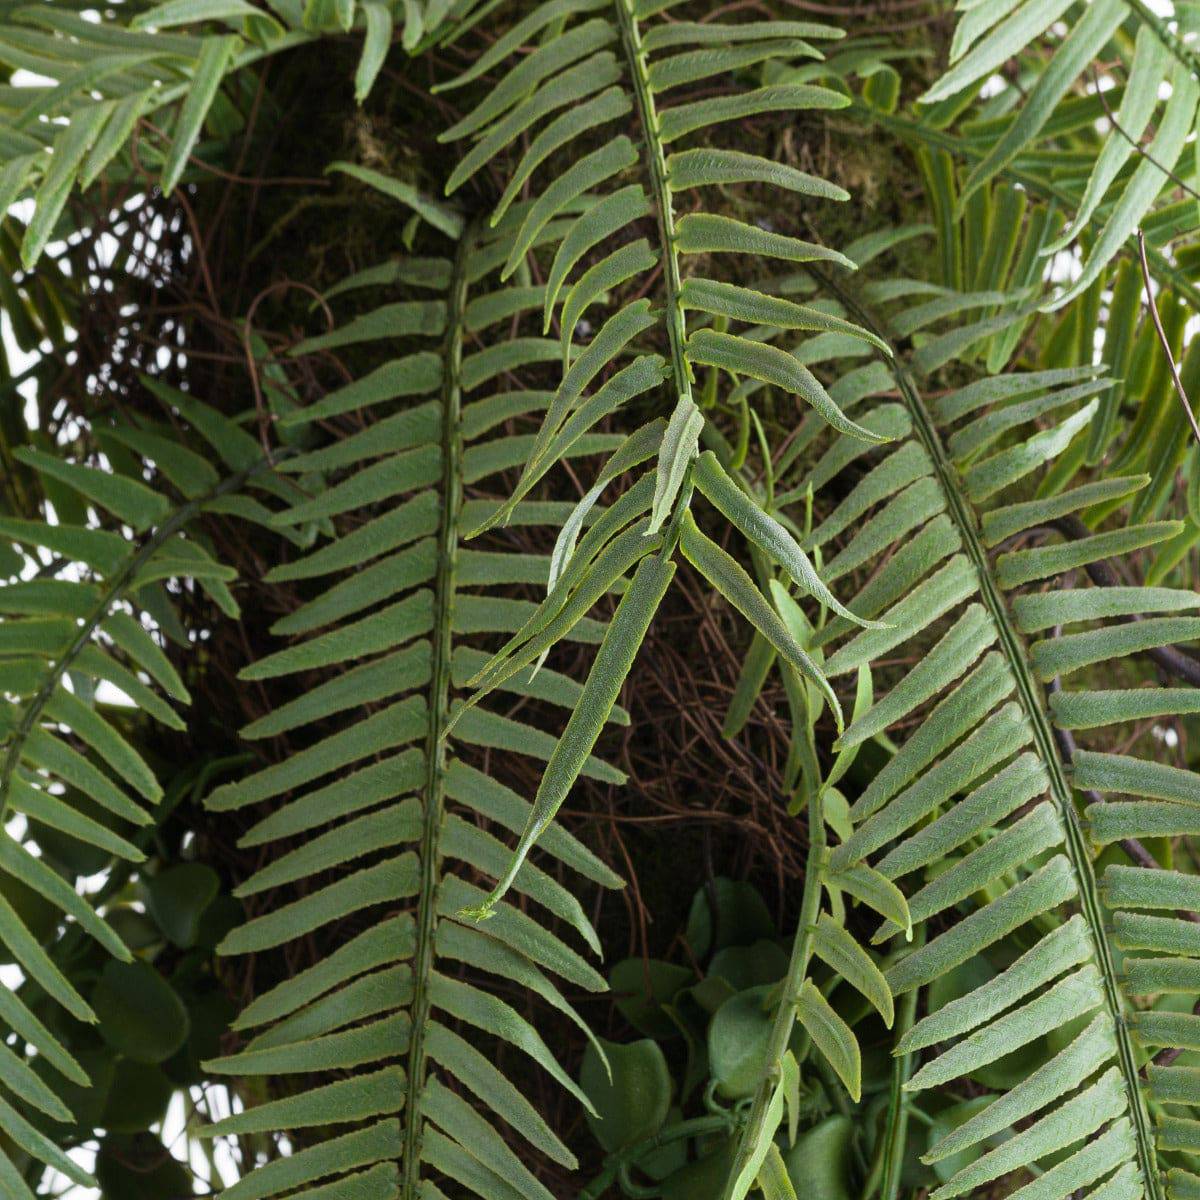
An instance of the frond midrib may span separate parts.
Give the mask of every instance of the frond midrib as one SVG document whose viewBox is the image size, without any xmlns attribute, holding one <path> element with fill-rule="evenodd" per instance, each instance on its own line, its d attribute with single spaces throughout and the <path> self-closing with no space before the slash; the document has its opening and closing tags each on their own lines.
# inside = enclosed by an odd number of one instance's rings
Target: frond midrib
<svg viewBox="0 0 1200 1200">
<path fill-rule="evenodd" d="M 1066 852 L 1076 878 L 1081 906 L 1090 931 L 1120 1059 L 1120 1067 L 1128 1095 L 1140 1169 L 1149 1200 L 1161 1200 L 1162 1190 L 1151 1128 L 1138 1075 L 1137 1061 L 1125 1016 L 1125 1004 L 1108 940 L 1092 862 L 1074 805 L 1073 790 L 1064 769 L 1038 685 L 1030 669 L 1028 652 L 1023 637 L 1014 626 L 979 535 L 971 506 L 912 377 L 897 358 L 889 366 L 897 382 L 917 434 L 930 460 L 979 582 L 980 595 L 996 629 L 1042 761 L 1050 778 L 1052 794 L 1064 828 Z M 855 298 L 823 274 L 813 271 L 822 284 L 830 288 L 867 328 L 884 337 L 882 328 Z"/>
<path fill-rule="evenodd" d="M 468 296 L 468 264 L 477 226 L 473 223 L 464 230 L 456 250 L 448 295 L 442 400 L 442 503 L 431 644 L 431 672 L 428 696 L 428 728 L 425 747 L 426 763 L 420 847 L 420 889 L 417 908 L 411 1011 L 411 1031 L 405 1099 L 401 1197 L 417 1196 L 420 1187 L 421 1135 L 420 1101 L 426 1068 L 424 1034 L 430 1011 L 429 981 L 433 966 L 440 864 L 439 841 L 445 805 L 446 743 L 444 732 L 449 718 L 452 639 L 451 626 L 462 492 L 461 371 L 463 355 L 463 316 Z"/>
<path fill-rule="evenodd" d="M 1016 630 L 998 588 L 957 479 L 921 399 L 903 367 L 895 372 L 922 443 L 929 453 L 979 579 L 982 598 L 996 626 L 1041 758 L 1051 779 L 1051 790 L 1066 833 L 1066 851 L 1076 876 L 1081 904 L 1088 922 L 1121 1061 L 1120 1066 L 1129 1096 L 1140 1166 L 1148 1197 L 1161 1196 L 1153 1139 L 1139 1081 L 1136 1057 L 1124 1015 L 1125 1007 L 1099 901 L 1093 865 L 1074 804 L 1073 789 L 1067 779 L 1037 682 L 1033 678 L 1023 637 Z"/>
<path fill-rule="evenodd" d="M 673 383 L 678 401 L 692 401 L 691 372 L 686 359 L 686 325 L 681 302 L 682 281 L 676 239 L 672 195 L 668 184 L 665 149 L 660 134 L 657 108 L 649 81 L 646 55 L 641 43 L 641 32 L 630 0 L 614 0 L 624 49 L 628 62 L 639 118 L 645 138 L 644 154 L 659 231 L 664 284 L 665 316 L 670 349 Z"/>
<path fill-rule="evenodd" d="M 796 1022 L 795 1001 L 808 975 L 822 894 L 828 869 L 829 853 L 826 843 L 823 792 L 818 789 L 810 795 L 807 813 L 810 845 L 806 861 L 801 907 L 787 970 L 780 985 L 780 1000 L 770 1032 L 764 1057 L 768 1065 L 768 1075 L 758 1086 L 727 1175 L 724 1196 L 729 1197 L 763 1137 L 766 1127 L 770 1100 L 777 1086 L 776 1070 L 785 1053 Z"/>
</svg>

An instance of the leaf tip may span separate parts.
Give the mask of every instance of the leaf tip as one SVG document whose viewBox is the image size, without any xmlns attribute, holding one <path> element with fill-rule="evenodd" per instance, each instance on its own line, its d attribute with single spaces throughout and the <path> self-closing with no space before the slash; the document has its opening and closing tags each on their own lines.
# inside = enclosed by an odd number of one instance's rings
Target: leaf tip
<svg viewBox="0 0 1200 1200">
<path fill-rule="evenodd" d="M 458 919 L 482 922 L 492 918 L 494 914 L 494 901 L 492 897 L 488 897 L 483 903 L 475 906 L 466 906 L 459 909 L 455 915 Z"/>
</svg>

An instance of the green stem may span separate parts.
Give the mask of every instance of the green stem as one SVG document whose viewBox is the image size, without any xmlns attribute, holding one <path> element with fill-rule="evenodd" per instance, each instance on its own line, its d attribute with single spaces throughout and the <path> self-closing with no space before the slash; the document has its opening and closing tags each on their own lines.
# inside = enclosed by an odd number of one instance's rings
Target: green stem
<svg viewBox="0 0 1200 1200">
<path fill-rule="evenodd" d="M 423 791 L 423 817 L 419 856 L 421 873 L 415 935 L 411 1037 L 405 1100 L 406 1125 L 401 1160 L 403 1173 L 400 1194 L 406 1200 L 417 1200 L 421 1184 L 421 1098 L 426 1072 L 424 1033 L 431 1009 L 428 985 L 433 966 L 437 913 L 437 884 L 441 874 L 440 839 L 445 804 L 446 740 L 442 734 L 448 721 L 450 700 L 451 616 L 453 607 L 459 522 L 462 498 L 461 366 L 463 355 L 463 316 L 468 294 L 468 262 L 475 243 L 475 225 L 466 228 L 457 248 L 449 290 L 442 398 L 442 504 L 437 575 L 435 583 L 428 726 L 425 745 L 426 776 Z"/>
<path fill-rule="evenodd" d="M 808 806 L 809 845 L 799 921 L 786 974 L 781 986 L 781 999 L 770 1034 L 764 1059 L 767 1069 L 754 1097 L 727 1180 L 724 1195 L 729 1196 L 733 1186 L 765 1134 L 765 1123 L 770 1102 L 776 1086 L 779 1066 L 787 1049 L 796 1019 L 795 1003 L 808 972 L 828 858 L 821 788 L 810 790 Z"/>
<path fill-rule="evenodd" d="M 1027 648 L 1012 621 L 979 536 L 973 510 L 961 488 L 961 483 L 909 372 L 894 358 L 889 365 L 897 382 L 919 439 L 930 457 L 964 547 L 975 568 L 982 599 L 996 627 L 1043 765 L 1049 774 L 1051 791 L 1065 831 L 1066 851 L 1076 877 L 1080 905 L 1090 930 L 1128 1097 L 1143 1184 L 1148 1200 L 1163 1200 L 1156 1160 L 1153 1135 L 1139 1081 L 1137 1060 L 1125 1016 L 1125 1003 L 1105 928 L 1105 918 L 1097 891 L 1092 860 L 1048 716 L 1044 697 L 1030 667 Z M 824 274 L 813 269 L 812 274 L 845 304 L 865 326 L 883 337 L 880 326 L 855 298 Z"/>
<path fill-rule="evenodd" d="M 895 1058 L 893 1064 L 887 1127 L 885 1132 L 881 1162 L 882 1200 L 898 1200 L 901 1174 L 904 1160 L 910 1107 L 905 1098 L 903 1088 L 912 1073 L 914 1054 L 907 1052 Z M 899 1006 L 895 1035 L 897 1043 L 914 1024 L 919 989 L 914 988 L 903 997 Z M 914 933 L 914 949 L 925 941 L 925 929 L 922 924 Z"/>
<path fill-rule="evenodd" d="M 627 1147 L 608 1158 L 602 1171 L 589 1182 L 579 1193 L 578 1200 L 593 1200 L 602 1195 L 618 1176 L 622 1169 L 633 1164 L 644 1155 L 663 1146 L 679 1140 L 702 1137 L 710 1134 L 728 1131 L 732 1119 L 726 1116 L 711 1115 L 703 1117 L 690 1118 L 662 1128 L 658 1132 Z"/>
<path fill-rule="evenodd" d="M 672 195 L 668 184 L 665 154 L 660 135 L 658 114 L 649 80 L 649 67 L 641 39 L 641 33 L 633 11 L 633 0 L 614 0 L 624 48 L 630 64 L 633 88 L 641 124 L 644 131 L 647 168 L 650 174 L 651 192 L 659 226 L 662 249 L 666 319 L 673 376 L 678 399 L 692 402 L 691 372 L 685 357 L 686 325 L 680 296 L 682 284 L 676 238 Z"/>
</svg>

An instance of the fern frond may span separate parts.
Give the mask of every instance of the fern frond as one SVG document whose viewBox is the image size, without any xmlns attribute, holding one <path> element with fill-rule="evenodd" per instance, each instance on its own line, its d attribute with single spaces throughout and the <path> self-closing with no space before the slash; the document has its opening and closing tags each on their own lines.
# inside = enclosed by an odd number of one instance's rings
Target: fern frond
<svg viewBox="0 0 1200 1200">
<path fill-rule="evenodd" d="M 797 395 L 825 421 L 871 445 L 890 435 L 848 420 L 803 360 L 771 345 L 771 327 L 821 331 L 870 346 L 873 337 L 852 323 L 756 289 L 701 275 L 688 276 L 693 263 L 821 262 L 853 267 L 840 252 L 714 211 L 678 211 L 723 184 L 763 184 L 808 197 L 843 199 L 845 192 L 803 172 L 742 151 L 712 147 L 716 131 L 731 121 L 773 112 L 833 111 L 847 104 L 843 93 L 805 83 L 778 82 L 689 101 L 686 88 L 720 76 L 783 71 L 820 55 L 811 42 L 841 37 L 840 30 L 809 21 L 698 22 L 674 5 L 667 20 L 660 4 L 546 1 L 517 23 L 459 77 L 438 87 L 444 93 L 472 87 L 482 98 L 441 136 L 447 141 L 475 139 L 447 183 L 450 193 L 509 152 L 517 161 L 491 220 L 515 230 L 501 276 L 512 276 L 527 254 L 541 247 L 548 264 L 541 304 L 545 333 L 558 323 L 565 367 L 515 494 L 478 531 L 502 524 L 531 486 L 556 464 L 579 430 L 649 394 L 666 392 L 646 537 L 661 536 L 664 561 L 679 547 L 699 568 L 803 672 L 820 685 L 820 675 L 788 629 L 775 620 L 759 584 L 726 569 L 688 515 L 695 488 L 692 473 L 706 419 L 693 391 L 698 371 L 746 385 L 772 385 Z M 758 544 L 771 558 L 786 546 L 784 567 L 806 591 L 818 582 L 791 533 L 760 511 Z M 618 288 L 637 297 L 609 309 L 590 341 L 574 356 L 569 349 L 587 312 L 603 295 Z M 642 430 L 623 451 L 622 471 L 644 461 Z M 655 271 L 661 280 L 661 309 L 639 295 Z M 544 797 L 563 796 L 572 778 L 547 775 Z M 580 521 L 616 470 L 606 472 L 580 504 Z M 564 531 L 555 561 L 572 562 L 574 531 Z M 519 222 L 510 207 L 525 186 L 535 193 Z M 575 152 L 573 161 L 552 178 L 547 167 L 558 152 Z M 523 839 L 511 869 L 492 897 L 500 897 L 528 847 Z M 622 128 L 631 116 L 640 128 L 640 148 Z M 730 477 L 722 495 L 746 491 Z M 652 337 L 664 352 L 640 349 Z M 515 642 L 491 665 L 498 671 Z M 514 60 L 515 51 L 532 41 L 530 52 Z"/>
<path fill-rule="evenodd" d="M 1143 865 L 1096 865 L 1104 845 L 1190 829 L 1197 787 L 1193 773 L 1135 758 L 1074 748 L 1062 731 L 1118 722 L 1139 711 L 1167 712 L 1179 691 L 1096 692 L 1059 690 L 1078 672 L 1200 636 L 1200 623 L 1186 614 L 1196 596 L 1170 589 L 1052 588 L 1058 575 L 1173 536 L 1169 521 L 1096 531 L 1086 525 L 1062 544 L 1008 547 L 1022 533 L 1135 496 L 1147 477 L 1109 478 L 1058 493 L 1030 488 L 1095 412 L 1102 380 L 1089 369 L 1017 374 L 967 384 L 926 405 L 905 369 L 896 372 L 912 433 L 864 472 L 861 444 L 840 438 L 818 459 L 807 480 L 818 489 L 858 460 L 842 500 L 804 545 L 827 560 L 826 580 L 840 577 L 843 563 L 877 567 L 850 606 L 890 628 L 859 630 L 835 616 L 812 638 L 832 679 L 860 670 L 907 645 L 921 648 L 916 666 L 850 723 L 837 745 L 848 749 L 923 716 L 851 808 L 854 829 L 829 854 L 833 872 L 868 866 L 907 891 L 911 920 L 921 926 L 955 913 L 954 924 L 930 926 L 928 942 L 898 956 L 884 974 L 891 991 L 901 998 L 1007 939 L 1022 949 L 1011 965 L 973 991 L 917 1021 L 900 1039 L 899 1055 L 938 1047 L 905 1085 L 910 1092 L 949 1083 L 1049 1033 L 1059 1047 L 1038 1070 L 930 1149 L 929 1161 L 941 1161 L 1010 1129 L 1012 1135 L 953 1174 L 933 1195 L 948 1200 L 1074 1147 L 1075 1151 L 1013 1195 L 1061 1199 L 1097 1183 L 1099 1194 L 1160 1196 L 1171 1150 L 1187 1143 L 1187 1122 L 1161 1109 L 1193 1099 L 1184 1075 L 1153 1066 L 1146 1081 L 1138 1072 L 1148 1053 L 1190 1047 L 1192 1018 L 1138 1011 L 1142 997 L 1185 986 L 1190 922 L 1153 913 L 1196 906 L 1188 877 Z M 913 477 L 904 455 L 918 466 L 903 503 L 875 479 Z M 1167 1192 L 1187 1195 L 1187 1174 L 1171 1171 Z M 899 933 L 894 917 L 879 926 L 878 943 Z M 1078 791 L 1092 800 L 1082 812 L 1075 806 Z M 917 489 L 930 497 L 918 510 Z"/>
<path fill-rule="evenodd" d="M 13 455 L 62 514 L 79 511 L 85 524 L 0 516 L 0 540 L 19 547 L 16 576 L 0 585 L 0 676 L 6 697 L 0 712 L 0 810 L 7 818 L 0 840 L 0 871 L 13 889 L 27 888 L 121 963 L 134 958 L 103 914 L 42 856 L 39 831 L 67 837 L 132 867 L 145 860 L 142 837 L 164 792 L 124 723 L 101 698 L 104 688 L 115 689 L 143 715 L 176 730 L 184 727 L 173 706 L 189 703 L 188 689 L 151 627 L 149 614 L 173 610 L 163 580 L 190 580 L 231 616 L 239 611 L 228 586 L 235 572 L 215 560 L 195 534 L 196 519 L 237 495 L 266 465 L 259 450 L 233 470 L 222 470 L 205 457 L 151 430 L 98 428 L 94 436 L 117 466 L 104 469 L 24 446 Z M 93 1009 L 7 898 L 0 902 L 0 937 L 30 986 L 0 992 L 3 1021 L 54 1072 L 34 1073 L 23 1050 L 6 1043 L 0 1049 L 0 1077 L 12 1100 L 0 1101 L 0 1128 L 18 1151 L 89 1188 L 95 1181 L 37 1128 L 45 1119 L 68 1124 L 74 1118 L 57 1094 L 59 1079 L 76 1088 L 89 1086 L 87 1073 L 65 1044 L 63 1014 L 87 1025 L 98 1021 Z M 0 1175 L 12 1196 L 31 1197 L 7 1150 L 0 1158 Z M 192 400 L 212 428 L 234 437 L 241 432 L 218 414 Z M 29 994 L 35 989 L 54 1005 L 51 1018 Z M 154 483 L 144 482 L 149 460 L 154 463 Z"/>
<path fill-rule="evenodd" d="M 359 430 L 280 464 L 291 478 L 324 482 L 274 519 L 281 528 L 330 519 L 336 530 L 309 552 L 271 570 L 269 580 L 306 581 L 311 598 L 273 627 L 289 644 L 244 670 L 244 679 L 297 681 L 302 691 L 244 731 L 253 740 L 287 734 L 306 744 L 289 756 L 212 793 L 207 805 L 219 813 L 274 802 L 241 839 L 246 846 L 300 840 L 238 888 L 247 897 L 289 884 L 304 885 L 300 898 L 267 911 L 228 936 L 220 952 L 231 955 L 270 951 L 331 921 L 353 916 L 363 930 L 332 957 L 257 997 L 235 1025 L 249 1037 L 242 1051 L 206 1064 L 215 1074 L 300 1076 L 302 1090 L 216 1123 L 210 1135 L 316 1130 L 294 1154 L 251 1171 L 229 1191 L 232 1200 L 266 1196 L 336 1178 L 356 1194 L 417 1195 L 437 1173 L 484 1198 L 548 1194 L 494 1122 L 562 1165 L 575 1160 L 503 1068 L 458 1032 L 465 1025 L 525 1055 L 586 1105 L 587 1099 L 522 1014 L 459 971 L 459 965 L 527 989 L 583 1027 L 558 982 L 595 992 L 604 982 L 579 952 L 522 907 L 501 901 L 481 927 L 458 916 L 485 899 L 470 873 L 503 874 L 508 853 L 484 822 L 519 833 L 538 811 L 484 768 L 490 748 L 554 763 L 589 704 L 588 691 L 557 670 L 520 668 L 496 682 L 504 692 L 573 714 L 562 740 L 493 706 L 461 707 L 460 689 L 488 660 L 472 641 L 512 635 L 538 617 L 538 605 L 511 597 L 512 584 L 544 584 L 552 568 L 548 557 L 464 546 L 461 528 L 490 516 L 499 503 L 464 493 L 528 461 L 534 436 L 508 432 L 510 421 L 545 409 L 551 393 L 511 388 L 510 381 L 559 356 L 558 341 L 533 337 L 490 345 L 482 334 L 540 305 L 542 289 L 521 285 L 496 288 L 495 269 L 508 256 L 513 224 L 492 232 L 472 222 L 462 232 L 453 256 L 383 272 L 409 295 L 294 348 L 298 355 L 352 342 L 378 345 L 390 356 L 380 369 L 283 418 L 285 427 L 310 427 L 346 413 Z M 596 951 L 600 944 L 577 898 L 551 874 L 528 864 L 512 886 Z M 620 576 L 589 598 L 554 636 L 600 645 L 601 660 L 639 587 L 635 577 L 609 625 L 587 615 Z M 553 826 L 541 838 L 547 856 L 593 883 L 614 888 L 620 881 L 575 839 Z M 514 521 L 536 525 L 564 518 L 563 506 L 523 498 L 514 506 Z M 624 774 L 590 753 L 594 737 L 579 749 L 573 772 L 620 783 Z M 581 430 L 562 451 L 565 456 L 609 452 L 621 439 Z M 607 696 L 598 720 L 628 721 Z M 618 529 L 639 516 L 629 504 L 611 519 Z M 328 1082 L 327 1071 L 358 1067 L 353 1080 Z M 578 571 L 562 584 L 577 601 Z M 654 546 L 638 532 L 641 562 Z M 374 271 L 354 291 L 384 278 Z"/>
</svg>

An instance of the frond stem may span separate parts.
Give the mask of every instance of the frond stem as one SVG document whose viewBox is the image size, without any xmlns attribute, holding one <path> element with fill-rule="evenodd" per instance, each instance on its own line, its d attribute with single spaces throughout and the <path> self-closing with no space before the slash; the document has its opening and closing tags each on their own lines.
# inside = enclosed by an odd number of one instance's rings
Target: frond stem
<svg viewBox="0 0 1200 1200">
<path fill-rule="evenodd" d="M 902 1089 L 911 1076 L 915 1058 L 911 1051 L 898 1056 L 893 1060 L 887 1122 L 879 1164 L 880 1174 L 881 1200 L 898 1200 L 908 1132 L 908 1121 L 912 1109 Z M 894 1036 L 897 1044 L 914 1024 L 919 990 L 914 988 L 902 998 L 898 1006 Z M 923 925 L 914 932 L 913 949 L 925 942 L 925 929 Z M 868 1186 L 867 1195 L 873 1190 Z"/>
<path fill-rule="evenodd" d="M 769 1106 L 777 1084 L 778 1066 L 786 1052 L 796 1019 L 796 1003 L 809 968 L 828 860 L 822 787 L 810 787 L 808 806 L 809 845 L 800 914 L 787 971 L 781 985 L 779 1002 L 764 1058 L 768 1074 L 759 1084 L 728 1175 L 724 1193 L 727 1197 L 764 1136 L 768 1136 L 765 1126 Z"/>
<path fill-rule="evenodd" d="M 1145 235 L 1140 227 L 1136 233 L 1140 264 L 1146 297 L 1146 301 L 1158 339 L 1163 350 L 1175 391 L 1196 442 L 1200 444 L 1200 428 L 1180 376 L 1157 306 L 1150 267 L 1148 262 Z"/>
<path fill-rule="evenodd" d="M 463 354 L 463 317 L 468 291 L 467 265 L 476 240 L 474 223 L 463 232 L 455 255 L 448 298 L 442 398 L 442 503 L 432 633 L 431 673 L 425 755 L 422 827 L 419 856 L 420 880 L 413 960 L 412 1016 L 405 1107 L 405 1124 L 400 1197 L 415 1200 L 420 1191 L 421 1135 L 420 1103 L 426 1072 L 424 1033 L 430 1010 L 428 982 L 432 971 L 437 917 L 437 886 L 440 875 L 440 836 L 445 808 L 446 742 L 443 733 L 449 717 L 451 665 L 451 629 L 462 491 L 461 370 Z"/>
<path fill-rule="evenodd" d="M 675 219 L 663 144 L 661 140 L 658 113 L 649 80 L 649 67 L 631 0 L 614 0 L 624 48 L 630 64 L 634 92 L 640 120 L 645 136 L 646 159 L 662 246 L 666 318 L 673 377 L 678 400 L 692 402 L 692 375 L 685 356 L 686 324 L 680 297 L 682 285 L 676 241 Z"/>
</svg>

